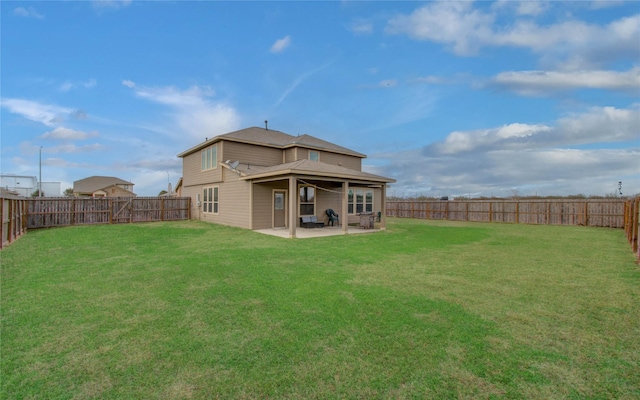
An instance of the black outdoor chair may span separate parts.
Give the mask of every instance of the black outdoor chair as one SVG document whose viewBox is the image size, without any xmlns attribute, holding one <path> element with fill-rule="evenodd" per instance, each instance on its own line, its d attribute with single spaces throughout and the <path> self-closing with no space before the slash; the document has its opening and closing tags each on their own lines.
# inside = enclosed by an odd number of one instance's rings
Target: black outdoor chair
<svg viewBox="0 0 640 400">
<path fill-rule="evenodd" d="M 327 208 L 326 213 L 329 219 L 328 225 L 335 226 L 336 222 L 339 226 L 339 215 L 332 209 L 328 209 Z"/>
</svg>

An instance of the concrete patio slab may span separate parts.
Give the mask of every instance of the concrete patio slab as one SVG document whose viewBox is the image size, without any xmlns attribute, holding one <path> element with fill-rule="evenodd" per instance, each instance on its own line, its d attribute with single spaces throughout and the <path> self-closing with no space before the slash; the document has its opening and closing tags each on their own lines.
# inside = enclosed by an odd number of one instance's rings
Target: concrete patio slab
<svg viewBox="0 0 640 400">
<path fill-rule="evenodd" d="M 296 228 L 296 238 L 302 239 L 307 238 L 323 237 L 330 236 L 343 235 L 344 233 L 341 226 L 332 227 L 326 226 L 322 228 Z M 289 228 L 273 228 L 271 229 L 267 229 L 255 230 L 255 232 L 276 236 L 284 238 L 289 238 Z M 364 229 L 356 227 L 348 227 L 348 234 L 360 234 L 380 232 L 380 229 Z"/>
</svg>

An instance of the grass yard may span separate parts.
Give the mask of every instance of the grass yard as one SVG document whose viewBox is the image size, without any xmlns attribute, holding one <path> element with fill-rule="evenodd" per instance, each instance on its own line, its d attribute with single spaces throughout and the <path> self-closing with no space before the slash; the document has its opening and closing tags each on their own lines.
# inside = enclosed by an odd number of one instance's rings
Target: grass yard
<svg viewBox="0 0 640 400">
<path fill-rule="evenodd" d="M 599 228 L 460 223 L 390 219 L 386 233 L 289 240 L 195 221 L 164 223 L 74 227 L 32 231 L 1 252 L 1 278 L 0 397 L 7 399 L 105 399 L 136 398 L 140 399 L 283 398 L 287 399 L 376 398 L 559 398 L 622 399 L 640 398 L 640 271 L 622 231 Z"/>
</svg>

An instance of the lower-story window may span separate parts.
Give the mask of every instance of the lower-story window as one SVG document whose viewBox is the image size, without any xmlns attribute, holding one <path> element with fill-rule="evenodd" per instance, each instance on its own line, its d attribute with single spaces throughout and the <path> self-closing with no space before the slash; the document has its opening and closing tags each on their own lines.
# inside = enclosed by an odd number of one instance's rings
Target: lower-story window
<svg viewBox="0 0 640 400">
<path fill-rule="evenodd" d="M 300 207 L 299 212 L 301 216 L 306 215 L 315 215 L 315 188 L 311 186 L 299 186 L 299 203 Z"/>
<path fill-rule="evenodd" d="M 350 214 L 368 212 L 373 212 L 373 189 L 349 189 L 348 198 L 348 213 Z"/>
<path fill-rule="evenodd" d="M 216 187 L 212 187 L 204 188 L 203 193 L 203 212 L 208 213 L 212 213 L 217 214 L 219 210 L 219 187 L 215 186 Z"/>
</svg>

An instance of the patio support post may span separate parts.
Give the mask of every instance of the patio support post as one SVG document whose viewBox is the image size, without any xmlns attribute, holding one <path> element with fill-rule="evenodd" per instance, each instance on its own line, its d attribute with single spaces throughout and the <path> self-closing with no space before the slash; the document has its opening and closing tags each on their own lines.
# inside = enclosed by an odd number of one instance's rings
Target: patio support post
<svg viewBox="0 0 640 400">
<path fill-rule="evenodd" d="M 349 186 L 348 181 L 344 181 L 342 186 L 342 190 L 343 194 L 342 199 L 342 204 L 341 217 L 343 235 L 348 233 L 348 196 Z"/>
<path fill-rule="evenodd" d="M 297 180 L 295 176 L 291 176 L 289 179 L 289 195 L 288 214 L 289 234 L 289 238 L 292 238 L 296 237 L 296 233 L 297 221 L 296 217 L 297 211 L 297 198 L 298 194 L 297 185 Z"/>
<path fill-rule="evenodd" d="M 382 230 L 386 230 L 386 210 L 387 206 L 386 197 L 386 184 L 383 183 L 381 190 L 381 210 L 380 225 L 380 229 Z"/>
</svg>

